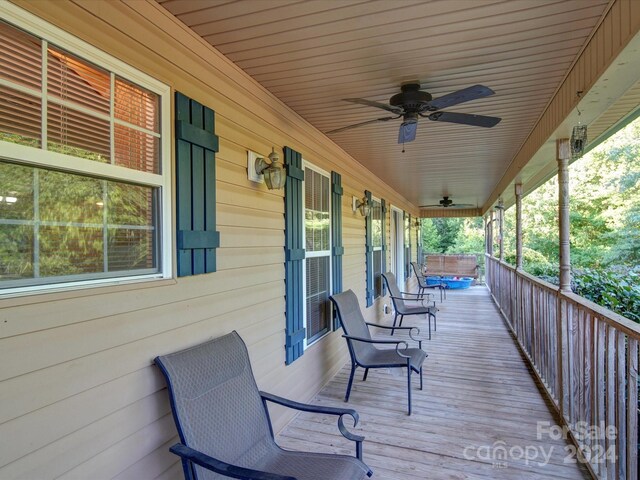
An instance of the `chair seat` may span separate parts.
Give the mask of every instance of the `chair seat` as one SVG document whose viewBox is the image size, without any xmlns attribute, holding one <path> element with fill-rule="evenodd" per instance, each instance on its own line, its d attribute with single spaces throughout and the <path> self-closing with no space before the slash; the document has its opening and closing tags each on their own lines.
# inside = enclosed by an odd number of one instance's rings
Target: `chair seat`
<svg viewBox="0 0 640 480">
<path fill-rule="evenodd" d="M 406 359 L 398 356 L 395 349 L 377 349 L 368 351 L 364 358 L 359 359 L 362 366 L 366 368 L 375 368 L 401 366 L 406 366 Z M 418 373 L 424 361 L 428 355 L 423 350 L 416 348 L 400 349 L 403 355 L 411 355 L 410 364 L 412 369 Z"/>
<path fill-rule="evenodd" d="M 435 315 L 438 311 L 436 307 L 432 306 L 415 305 L 415 306 L 406 306 L 402 309 L 399 309 L 397 312 L 403 315 L 411 315 L 426 314 Z"/>
<path fill-rule="evenodd" d="M 299 480 L 361 480 L 367 478 L 368 467 L 364 463 L 353 457 L 341 455 L 288 451 L 278 448 L 278 452 L 271 455 L 253 468 L 283 475 L 294 477 Z"/>
</svg>

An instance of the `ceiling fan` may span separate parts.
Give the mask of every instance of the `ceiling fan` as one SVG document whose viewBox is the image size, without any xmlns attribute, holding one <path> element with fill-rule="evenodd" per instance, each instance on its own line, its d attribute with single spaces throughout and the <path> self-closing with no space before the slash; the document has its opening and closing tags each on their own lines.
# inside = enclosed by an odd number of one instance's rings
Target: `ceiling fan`
<svg viewBox="0 0 640 480">
<path fill-rule="evenodd" d="M 391 112 L 396 116 L 383 117 L 335 129 L 327 132 L 329 134 L 336 133 L 361 126 L 378 122 L 384 122 L 397 119 L 402 117 L 398 138 L 398 143 L 407 143 L 415 140 L 417 125 L 420 116 L 435 121 L 454 123 L 490 128 L 500 122 L 501 118 L 479 115 L 442 111 L 442 109 L 465 102 L 493 95 L 494 91 L 484 85 L 476 85 L 450 93 L 435 99 L 428 92 L 420 91 L 420 83 L 409 83 L 401 86 L 401 92 L 391 97 L 389 101 L 389 105 L 360 98 L 348 98 L 343 100 L 348 102 L 371 106 Z"/>
<path fill-rule="evenodd" d="M 420 208 L 446 208 L 450 207 L 461 208 L 476 208 L 476 205 L 472 204 L 457 204 L 452 201 L 448 196 L 443 196 L 443 199 L 439 201 L 439 204 L 427 205 L 421 205 Z"/>
</svg>

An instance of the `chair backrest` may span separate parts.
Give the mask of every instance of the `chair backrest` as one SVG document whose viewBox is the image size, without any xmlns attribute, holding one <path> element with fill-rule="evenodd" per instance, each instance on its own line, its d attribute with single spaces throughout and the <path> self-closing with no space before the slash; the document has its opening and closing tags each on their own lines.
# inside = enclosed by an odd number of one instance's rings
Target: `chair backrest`
<svg viewBox="0 0 640 480">
<path fill-rule="evenodd" d="M 246 347 L 239 335 L 235 331 L 226 335 L 175 353 L 157 357 L 155 361 L 165 376 L 167 382 L 174 418 L 182 443 L 190 447 L 226 462 L 241 466 L 249 467 L 273 448 L 274 442 L 269 421 L 253 375 Z M 210 479 L 227 478 L 196 466 L 196 473 L 199 479 Z"/>
<path fill-rule="evenodd" d="M 402 299 L 402 295 L 397 285 L 396 279 L 394 274 L 390 272 L 386 272 L 381 274 L 382 275 L 392 298 L 395 310 L 400 313 L 405 310 L 406 306 Z"/>
<path fill-rule="evenodd" d="M 368 339 L 372 338 L 361 311 L 357 297 L 351 289 L 346 291 L 329 297 L 335 306 L 342 326 L 346 335 Z M 349 350 L 353 361 L 363 357 L 369 352 L 376 348 L 371 344 L 360 342 L 348 341 Z"/>
<path fill-rule="evenodd" d="M 427 286 L 427 282 L 425 277 L 424 276 L 421 271 L 421 267 L 419 266 L 417 262 L 411 262 L 413 269 L 420 287 L 425 287 Z"/>
</svg>

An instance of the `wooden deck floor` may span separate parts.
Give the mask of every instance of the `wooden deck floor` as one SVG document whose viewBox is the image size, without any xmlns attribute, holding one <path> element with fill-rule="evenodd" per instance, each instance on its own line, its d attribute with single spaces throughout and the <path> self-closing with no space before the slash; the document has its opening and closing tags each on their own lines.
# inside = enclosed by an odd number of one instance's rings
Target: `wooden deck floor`
<svg viewBox="0 0 640 480">
<path fill-rule="evenodd" d="M 362 369 L 358 370 L 349 404 L 343 402 L 349 371 L 347 364 L 316 397 L 314 402 L 322 405 L 347 406 L 358 410 L 362 421 L 354 430 L 365 436 L 364 460 L 374 471 L 374 479 L 404 480 L 431 479 L 575 479 L 590 478 L 577 465 L 565 462 L 569 452 L 564 439 L 553 440 L 548 434 L 538 435 L 538 421 L 553 426 L 556 422 L 515 344 L 484 287 L 474 287 L 468 290 L 449 292 L 448 299 L 439 305 L 438 330 L 423 346 L 429 355 L 425 363 L 424 391 L 420 391 L 415 376 L 412 417 L 406 416 L 406 376 L 372 369 L 366 382 L 362 382 Z M 335 452 L 353 454 L 353 443 L 344 441 L 337 431 L 334 418 L 301 413 L 279 435 L 278 442 L 285 448 Z M 427 331 L 425 319 L 406 317 L 405 325 L 419 324 L 423 333 Z"/>
</svg>

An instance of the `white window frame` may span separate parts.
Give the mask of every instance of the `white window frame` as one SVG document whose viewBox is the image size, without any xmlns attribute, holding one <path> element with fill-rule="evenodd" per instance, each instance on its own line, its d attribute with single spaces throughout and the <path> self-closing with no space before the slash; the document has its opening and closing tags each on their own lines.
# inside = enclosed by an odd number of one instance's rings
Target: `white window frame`
<svg viewBox="0 0 640 480">
<path fill-rule="evenodd" d="M 381 284 L 380 294 L 376 296 L 376 283 L 375 272 L 373 271 L 374 259 L 374 252 L 382 251 L 382 245 L 384 242 L 384 238 L 381 238 L 381 246 L 374 246 L 373 233 L 373 218 L 371 219 L 372 231 L 372 239 L 371 237 L 372 245 L 372 257 L 371 261 L 372 271 L 372 283 L 374 292 L 373 301 L 383 296 L 384 289 Z M 373 204 L 373 202 L 379 203 L 381 208 L 381 220 L 384 224 L 384 216 L 385 214 L 382 210 L 382 199 L 372 195 L 371 199 Z M 382 231 L 381 234 L 385 234 Z M 372 212 L 373 210 L 373 205 L 372 206 Z"/>
<path fill-rule="evenodd" d="M 404 255 L 405 251 L 403 210 L 393 205 L 391 207 L 390 224 L 391 240 L 392 264 L 398 287 L 401 291 L 404 290 L 404 278 L 405 260 Z M 401 228 L 398 227 L 395 222 L 395 214 L 399 214 Z M 401 266 L 401 271 L 397 268 Z"/>
<path fill-rule="evenodd" d="M 159 121 L 160 133 L 155 135 L 160 137 L 160 174 L 143 172 L 111 164 L 105 164 L 46 150 L 46 121 L 42 123 L 42 147 L 38 148 L 0 141 L 1 159 L 12 160 L 31 167 L 58 170 L 66 173 L 88 175 L 102 179 L 133 183 L 138 185 L 154 187 L 160 190 L 160 200 L 158 220 L 159 240 L 158 273 L 65 282 L 0 289 L 0 298 L 33 293 L 75 289 L 170 278 L 173 274 L 172 257 L 173 240 L 171 231 L 172 225 L 171 128 L 171 88 L 167 85 L 77 38 L 34 15 L 8 2 L 0 2 L 0 18 L 5 21 L 43 40 L 42 47 L 45 54 L 48 44 L 57 46 L 110 72 L 112 87 L 115 75 L 140 86 L 158 95 L 160 110 Z M 46 119 L 47 99 L 45 81 L 41 90 L 22 86 L 0 79 L 0 84 L 42 99 L 42 116 Z M 118 124 L 149 133 L 146 129 L 118 120 Z M 46 56 L 43 56 L 43 81 L 46 69 Z M 110 121 L 110 115 L 91 114 Z M 74 104 L 73 108 L 80 111 L 87 111 Z M 111 148 L 112 162 L 115 151 Z M 57 99 L 56 104 L 64 103 Z"/>
<path fill-rule="evenodd" d="M 303 262 L 302 281 L 302 289 L 304 297 L 303 306 L 303 313 L 305 333 L 307 328 L 307 293 L 306 270 L 306 258 L 325 257 L 329 257 L 329 292 L 332 292 L 333 282 L 333 274 L 331 258 L 332 242 L 331 208 L 332 204 L 331 185 L 331 174 L 328 172 L 308 162 L 303 158 L 302 161 L 302 168 L 304 172 L 308 169 L 328 178 L 329 182 L 329 189 L 328 193 L 329 201 L 329 250 L 325 251 L 313 252 L 306 250 L 306 229 L 305 225 L 306 203 L 306 173 L 302 185 L 302 226 L 303 245 L 305 245 L 305 261 Z M 304 343 L 304 349 L 308 348 L 327 336 L 332 331 L 330 322 L 327 332 L 309 343 L 305 334 Z"/>
</svg>

